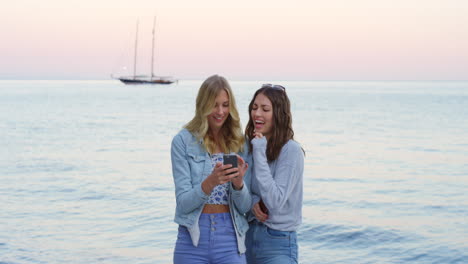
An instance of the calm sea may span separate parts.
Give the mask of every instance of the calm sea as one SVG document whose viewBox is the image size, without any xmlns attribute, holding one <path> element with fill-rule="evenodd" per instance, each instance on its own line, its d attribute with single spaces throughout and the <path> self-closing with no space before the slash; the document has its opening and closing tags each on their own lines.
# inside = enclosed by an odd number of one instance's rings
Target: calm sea
<svg viewBox="0 0 468 264">
<path fill-rule="evenodd" d="M 125 86 L 116 81 L 0 81 L 0 264 L 27 263 L 171 263 L 177 227 L 173 221 L 175 201 L 170 159 L 170 143 L 172 138 L 193 115 L 195 96 L 202 81 L 184 81 L 168 86 Z M 468 82 L 278 82 L 285 86 L 292 102 L 293 122 L 297 139 L 307 152 L 305 160 L 303 222 L 299 231 L 300 263 L 468 263 Z M 242 82 L 232 81 L 232 85 L 244 126 L 247 120 L 247 106 L 254 92 L 263 82 Z"/>
</svg>

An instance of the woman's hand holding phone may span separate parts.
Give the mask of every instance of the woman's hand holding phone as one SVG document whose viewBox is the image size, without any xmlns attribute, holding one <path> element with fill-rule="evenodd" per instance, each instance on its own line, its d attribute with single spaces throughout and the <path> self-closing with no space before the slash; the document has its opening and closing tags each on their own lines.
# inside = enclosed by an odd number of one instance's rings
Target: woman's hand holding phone
<svg viewBox="0 0 468 264">
<path fill-rule="evenodd" d="M 211 194 L 211 192 L 215 186 L 231 181 L 233 177 L 237 176 L 237 173 L 231 174 L 228 173 L 236 172 L 239 169 L 235 168 L 230 168 L 233 166 L 231 165 L 224 165 L 219 162 L 217 162 L 211 174 L 203 181 L 202 185 L 202 189 L 207 195 Z"/>
<path fill-rule="evenodd" d="M 227 156 L 233 156 L 229 158 L 224 157 L 224 165 L 219 162 L 216 164 L 211 174 L 203 181 L 202 185 L 202 189 L 205 193 L 209 195 L 215 186 L 231 181 L 233 183 L 233 187 L 237 190 L 243 189 L 243 178 L 246 171 L 248 167 L 248 165 L 240 156 L 236 155 L 232 155 L 228 154 Z M 238 164 L 240 165 L 238 169 Z"/>
<path fill-rule="evenodd" d="M 229 154 L 223 156 L 224 164 L 227 166 L 231 165 L 230 169 L 229 169 L 225 172 L 229 173 L 233 173 L 228 175 L 233 176 L 231 179 L 233 186 L 236 190 L 239 190 L 243 188 L 243 178 L 246 171 L 248 167 L 248 165 L 239 155 L 235 154 Z"/>
</svg>

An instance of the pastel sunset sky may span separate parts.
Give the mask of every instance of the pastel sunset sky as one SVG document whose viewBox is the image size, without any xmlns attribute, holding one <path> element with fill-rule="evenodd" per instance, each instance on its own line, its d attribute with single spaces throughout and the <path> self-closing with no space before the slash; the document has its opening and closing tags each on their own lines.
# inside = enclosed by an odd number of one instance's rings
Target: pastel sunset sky
<svg viewBox="0 0 468 264">
<path fill-rule="evenodd" d="M 157 14 L 156 69 L 158 75 L 172 75 L 180 79 L 202 79 L 214 73 L 221 74 L 233 80 L 468 80 L 468 1 L 462 0 L 299 0 L 280 1 L 254 0 L 223 1 L 205 0 L 192 1 L 170 0 L 15 0 L 2 3 L 0 19 L 0 79 L 109 79 L 111 75 L 131 73 L 136 21 L 140 18 L 138 72 L 147 74 L 150 66 L 152 18 Z"/>
</svg>

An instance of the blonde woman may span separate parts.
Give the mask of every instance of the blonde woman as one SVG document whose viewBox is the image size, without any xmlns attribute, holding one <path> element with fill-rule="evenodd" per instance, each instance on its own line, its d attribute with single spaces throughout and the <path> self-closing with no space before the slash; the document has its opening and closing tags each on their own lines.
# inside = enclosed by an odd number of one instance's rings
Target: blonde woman
<svg viewBox="0 0 468 264">
<path fill-rule="evenodd" d="M 245 235 L 248 228 L 248 224 L 244 216 L 251 208 L 251 197 L 248 187 L 250 183 L 247 163 L 245 160 L 247 152 L 234 97 L 229 84 L 225 78 L 217 75 L 213 75 L 204 81 L 199 90 L 196 100 L 196 113 L 192 120 L 174 137 L 171 147 L 171 158 L 177 205 L 176 204 L 175 221 L 179 226 L 177 239 L 174 252 L 174 263 L 246 263 L 245 254 Z M 237 153 L 238 168 L 234 168 L 231 164 L 223 165 L 223 154 Z"/>
</svg>

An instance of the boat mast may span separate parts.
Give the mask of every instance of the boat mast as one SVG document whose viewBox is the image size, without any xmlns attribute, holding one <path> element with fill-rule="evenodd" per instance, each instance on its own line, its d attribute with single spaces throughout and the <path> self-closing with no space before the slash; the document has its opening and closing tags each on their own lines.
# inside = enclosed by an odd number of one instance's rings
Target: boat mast
<svg viewBox="0 0 468 264">
<path fill-rule="evenodd" d="M 151 75 L 150 79 L 152 80 L 154 76 L 154 52 L 155 36 L 155 29 L 156 21 L 156 17 L 155 15 L 153 23 L 152 38 L 152 48 L 151 65 Z"/>
<path fill-rule="evenodd" d="M 136 29 L 135 43 L 134 54 L 134 65 L 133 69 L 134 67 L 133 79 L 136 79 L 136 73 L 137 57 L 137 53 L 138 37 L 138 27 L 139 21 L 137 18 Z"/>
</svg>

